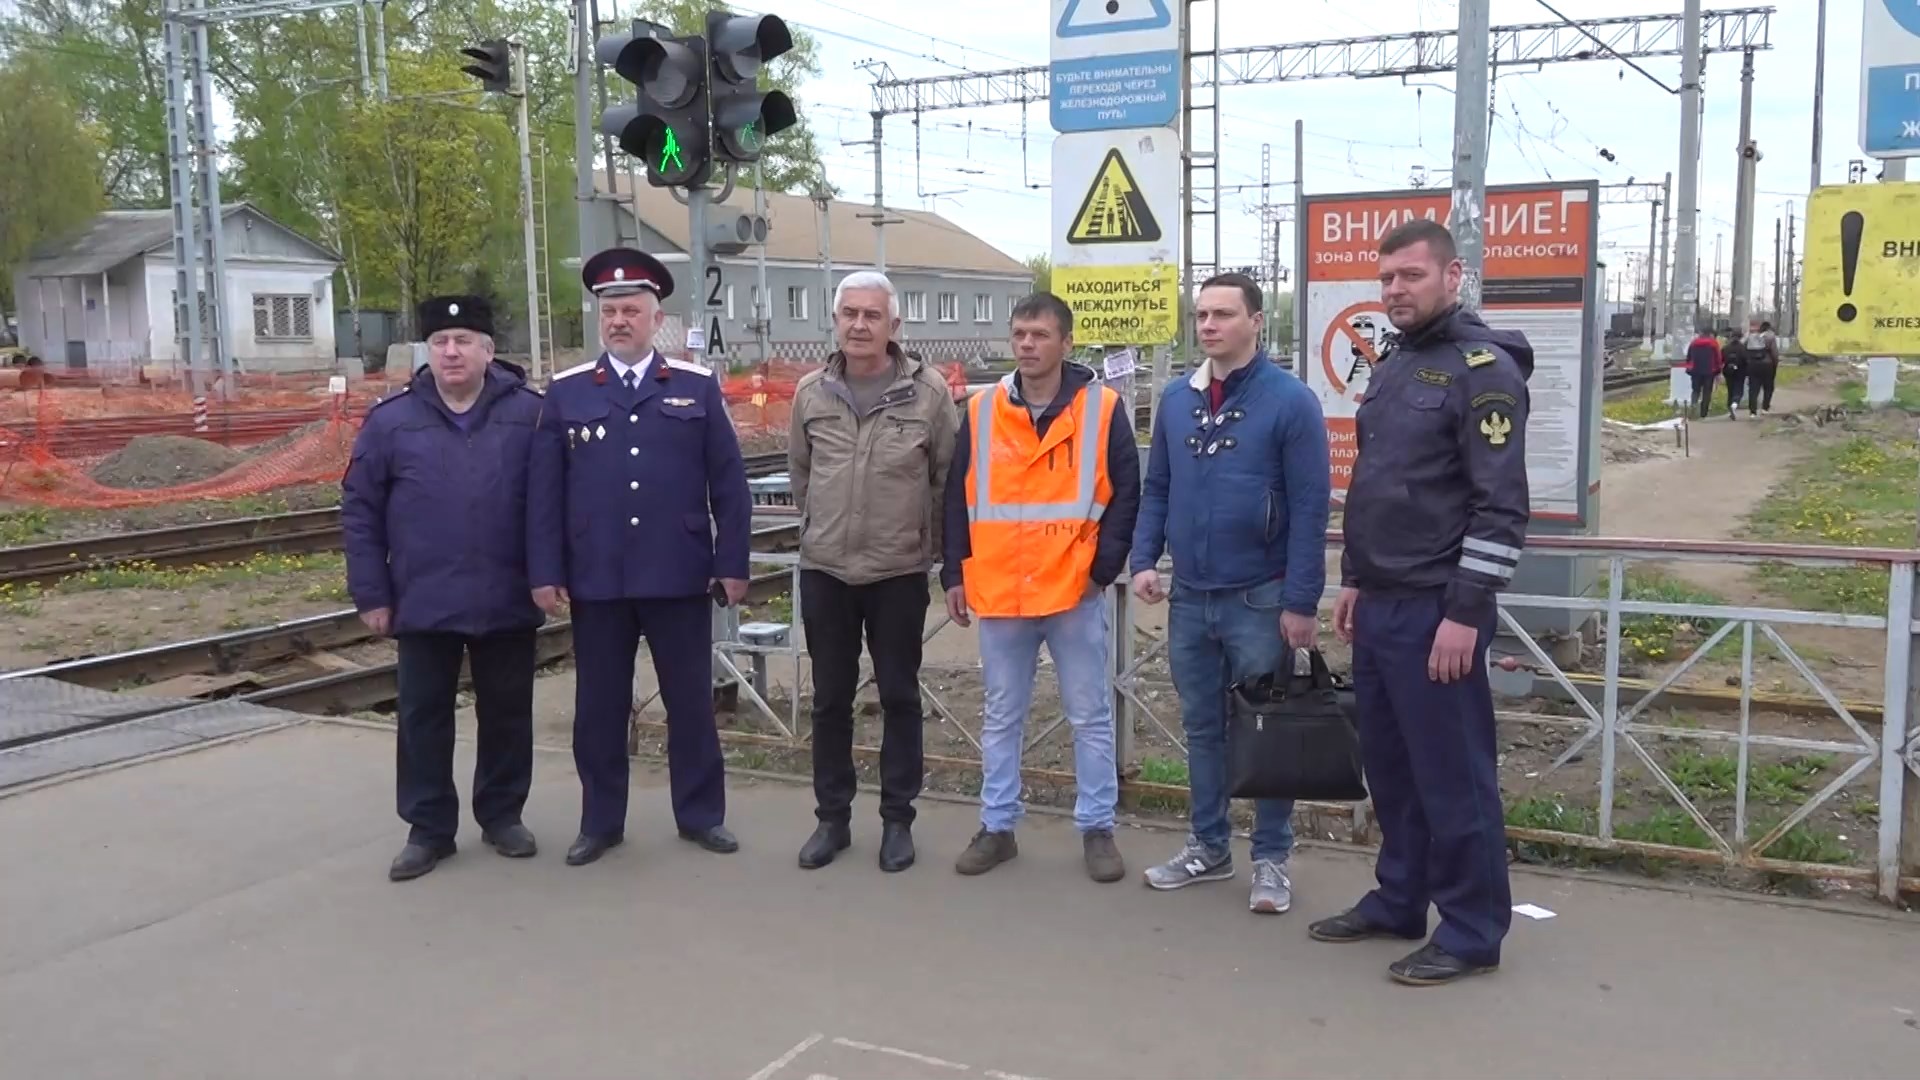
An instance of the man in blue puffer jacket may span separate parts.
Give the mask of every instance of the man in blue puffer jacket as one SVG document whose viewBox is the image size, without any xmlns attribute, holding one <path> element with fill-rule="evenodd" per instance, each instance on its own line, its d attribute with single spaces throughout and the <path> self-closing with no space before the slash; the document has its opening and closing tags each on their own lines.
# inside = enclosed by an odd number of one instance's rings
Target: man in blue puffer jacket
<svg viewBox="0 0 1920 1080">
<path fill-rule="evenodd" d="M 530 447 L 544 403 L 516 367 L 494 360 L 491 310 L 482 297 L 458 296 L 430 299 L 420 306 L 419 321 L 430 359 L 406 387 L 372 407 L 357 438 L 343 483 L 342 518 L 350 595 L 368 628 L 398 638 L 398 812 L 412 832 L 388 874 L 395 881 L 420 877 L 454 852 L 460 807 L 453 777 L 455 702 L 463 656 L 470 659 L 478 724 L 478 752 L 472 807 L 486 843 L 507 857 L 532 857 L 536 841 L 520 820 L 532 775 L 532 699 L 536 630 L 545 618 L 533 602 L 527 567 L 525 515 Z"/>
<path fill-rule="evenodd" d="M 1147 885 L 1164 890 L 1233 877 L 1227 812 L 1226 689 L 1238 680 L 1282 669 L 1293 648 L 1312 647 L 1318 634 L 1317 610 L 1325 582 L 1325 535 L 1329 519 L 1330 464 L 1325 419 L 1316 395 L 1257 346 L 1263 320 L 1262 291 L 1245 275 L 1229 273 L 1210 278 L 1200 289 L 1194 316 L 1207 363 L 1163 391 L 1132 549 L 1133 591 L 1153 604 L 1166 596 L 1155 566 L 1170 545 L 1174 580 L 1168 624 L 1169 659 L 1188 745 L 1192 833 L 1180 854 L 1146 872 Z M 1250 910 L 1277 915 L 1290 907 L 1291 800 L 1257 801 Z"/>
</svg>

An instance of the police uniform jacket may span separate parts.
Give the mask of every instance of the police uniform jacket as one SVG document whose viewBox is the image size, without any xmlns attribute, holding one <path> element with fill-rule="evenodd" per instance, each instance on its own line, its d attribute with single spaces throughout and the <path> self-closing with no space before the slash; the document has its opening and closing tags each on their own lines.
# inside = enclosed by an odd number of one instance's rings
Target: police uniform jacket
<svg viewBox="0 0 1920 1080">
<path fill-rule="evenodd" d="M 538 627 L 544 618 L 530 599 L 525 531 L 509 526 L 524 519 L 527 504 L 529 455 L 543 398 L 526 384 L 520 369 L 496 360 L 487 370 L 481 396 L 464 416 L 457 416 L 444 403 L 429 371 L 423 367 L 406 387 L 373 406 L 356 439 L 344 481 L 341 515 L 350 595 L 359 611 L 392 608 L 394 634 L 442 632 L 475 636 Z"/>
<path fill-rule="evenodd" d="M 1358 453 L 1345 503 L 1342 584 L 1371 593 L 1394 594 L 1445 588 L 1445 618 L 1466 625 L 1478 625 L 1491 616 L 1497 592 L 1509 584 L 1523 548 L 1530 514 L 1525 443 L 1533 349 L 1521 333 L 1490 328 L 1474 314 L 1456 307 L 1404 337 L 1376 366 L 1356 418 Z"/>
<path fill-rule="evenodd" d="M 566 587 L 575 601 L 692 597 L 706 593 L 712 578 L 748 578 L 752 502 L 739 446 L 717 379 L 702 365 L 668 359 L 654 352 L 635 389 L 629 392 L 605 357 L 558 373 L 549 387 L 533 449 L 527 537 L 532 585 Z"/>
</svg>

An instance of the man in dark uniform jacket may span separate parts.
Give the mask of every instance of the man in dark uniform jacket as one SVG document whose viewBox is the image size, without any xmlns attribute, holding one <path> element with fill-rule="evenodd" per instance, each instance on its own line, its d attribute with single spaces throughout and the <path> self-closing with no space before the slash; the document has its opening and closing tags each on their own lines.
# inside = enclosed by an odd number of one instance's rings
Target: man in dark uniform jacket
<svg viewBox="0 0 1920 1080">
<path fill-rule="evenodd" d="M 543 402 L 518 368 L 494 359 L 491 307 L 482 298 L 449 295 L 421 303 L 418 317 L 430 359 L 407 386 L 373 406 L 358 436 L 343 483 L 342 519 L 350 594 L 370 630 L 398 638 L 398 811 L 412 827 L 408 842 L 389 870 L 394 881 L 418 878 L 454 852 L 460 802 L 453 778 L 455 703 L 463 657 L 469 659 L 476 699 L 478 745 L 472 804 L 485 841 L 505 856 L 534 856 L 536 840 L 520 820 L 531 782 L 535 631 L 544 619 L 529 596 L 525 533 L 502 524 L 522 520 L 527 502 L 529 452 Z"/>
<path fill-rule="evenodd" d="M 1384 838 L 1376 867 L 1378 886 L 1350 910 L 1310 926 L 1315 939 L 1343 942 L 1378 936 L 1424 937 L 1429 903 L 1437 904 L 1441 922 L 1426 945 L 1388 967 L 1397 982 L 1429 986 L 1497 968 L 1511 913 L 1493 705 L 1485 656 L 1497 621 L 1496 595 L 1510 583 L 1524 544 L 1530 512 L 1525 449 L 1533 350 L 1521 333 L 1493 329 L 1457 302 L 1463 270 L 1450 233 L 1434 221 L 1412 221 L 1390 232 L 1379 247 L 1382 300 L 1402 339 L 1378 364 L 1356 418 L 1358 453 L 1345 507 L 1341 589 L 1334 616 L 1336 634 L 1352 645 L 1365 771 Z"/>
<path fill-rule="evenodd" d="M 737 851 L 737 841 L 724 825 L 724 764 L 713 716 L 710 590 L 717 584 L 732 605 L 745 598 L 749 566 L 751 499 L 740 449 L 716 377 L 701 364 L 666 359 L 650 345 L 665 319 L 660 302 L 673 293 L 673 279 L 659 261 L 638 251 L 616 248 L 601 252 L 583 266 L 583 281 L 598 302 L 603 355 L 554 376 L 534 447 L 527 530 L 534 601 L 551 614 L 570 604 L 577 670 L 573 752 L 584 794 L 580 834 L 566 855 L 569 866 L 590 863 L 623 841 L 629 784 L 627 745 L 636 650 L 646 638 L 668 716 L 668 753 L 673 809 L 680 836 L 716 853 Z"/>
</svg>

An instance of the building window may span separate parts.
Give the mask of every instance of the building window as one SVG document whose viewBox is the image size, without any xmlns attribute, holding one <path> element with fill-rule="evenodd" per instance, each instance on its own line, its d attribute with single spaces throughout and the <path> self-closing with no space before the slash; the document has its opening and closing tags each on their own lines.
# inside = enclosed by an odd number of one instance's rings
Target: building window
<svg viewBox="0 0 1920 1080">
<path fill-rule="evenodd" d="M 938 298 L 938 317 L 940 322 L 945 323 L 958 322 L 958 297 L 956 293 L 939 293 Z"/>
<path fill-rule="evenodd" d="M 905 321 L 912 323 L 924 323 L 927 319 L 927 313 L 926 292 L 912 291 L 903 294 Z"/>
<path fill-rule="evenodd" d="M 212 340 L 212 314 L 205 290 L 198 290 L 198 297 L 200 336 L 202 340 Z M 170 300 L 176 321 L 175 334 L 176 338 L 184 328 L 181 317 L 179 293 L 177 289 L 170 292 Z"/>
<path fill-rule="evenodd" d="M 974 306 L 974 322 L 979 323 L 991 323 L 993 319 L 993 298 L 991 294 L 976 294 Z"/>
<path fill-rule="evenodd" d="M 258 340 L 297 341 L 312 341 L 312 297 L 308 295 L 280 295 L 254 294 L 253 299 L 253 314 L 254 338 Z"/>
<path fill-rule="evenodd" d="M 806 286 L 788 286 L 787 293 L 790 320 L 805 320 L 809 318 L 809 304 L 808 300 L 810 291 Z"/>
<path fill-rule="evenodd" d="M 729 283 L 725 290 L 725 304 L 726 318 L 730 321 L 736 320 L 735 307 L 735 287 Z"/>
</svg>

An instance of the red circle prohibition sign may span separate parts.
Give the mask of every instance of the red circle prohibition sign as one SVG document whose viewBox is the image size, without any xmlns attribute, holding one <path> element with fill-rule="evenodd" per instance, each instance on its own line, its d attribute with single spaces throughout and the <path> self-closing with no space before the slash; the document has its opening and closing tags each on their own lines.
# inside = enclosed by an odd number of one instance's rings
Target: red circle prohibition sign
<svg viewBox="0 0 1920 1080">
<path fill-rule="evenodd" d="M 1352 320 L 1359 315 L 1372 315 L 1381 322 L 1387 321 L 1387 311 L 1380 301 L 1364 301 L 1349 306 L 1338 313 L 1328 326 L 1322 342 L 1322 371 L 1336 392 L 1344 395 L 1348 393 L 1349 381 L 1341 369 L 1351 371 L 1350 365 L 1335 365 L 1334 348 L 1336 341 L 1341 341 L 1358 350 L 1369 366 L 1378 362 L 1379 357 L 1372 340 L 1364 336 L 1355 329 Z M 1349 356 L 1351 350 L 1342 350 Z"/>
</svg>

